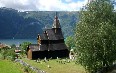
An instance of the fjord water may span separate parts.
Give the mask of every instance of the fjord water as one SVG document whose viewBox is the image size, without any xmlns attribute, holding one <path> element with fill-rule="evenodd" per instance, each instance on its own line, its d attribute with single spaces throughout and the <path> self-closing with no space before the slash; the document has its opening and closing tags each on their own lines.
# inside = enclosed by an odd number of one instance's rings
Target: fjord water
<svg viewBox="0 0 116 73">
<path fill-rule="evenodd" d="M 19 45 L 24 42 L 31 42 L 33 44 L 37 44 L 37 39 L 0 39 L 0 43 L 7 44 L 5 45 L 10 45 L 14 44 L 18 46 Z"/>
</svg>

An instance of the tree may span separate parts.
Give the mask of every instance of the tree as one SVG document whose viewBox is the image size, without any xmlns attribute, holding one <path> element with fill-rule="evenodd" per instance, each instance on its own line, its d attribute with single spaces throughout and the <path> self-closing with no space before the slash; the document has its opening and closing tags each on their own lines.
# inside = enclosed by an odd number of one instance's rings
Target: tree
<svg viewBox="0 0 116 73">
<path fill-rule="evenodd" d="M 66 44 L 69 50 L 74 49 L 75 48 L 75 44 L 74 37 L 72 36 L 68 36 L 65 41 Z"/>
<path fill-rule="evenodd" d="M 84 6 L 80 12 L 80 20 L 76 26 L 75 34 L 76 46 L 79 57 L 78 58 L 78 62 L 82 64 L 85 68 L 87 70 L 91 73 L 94 73 L 99 69 L 103 67 L 106 67 L 111 66 L 116 59 L 115 55 L 116 51 L 116 20 L 115 22 L 116 17 L 116 13 L 114 11 L 114 7 L 111 1 L 109 0 L 96 0 L 92 1 L 85 6 Z"/>
<path fill-rule="evenodd" d="M 16 56 L 16 55 L 14 51 L 15 49 L 14 48 L 4 47 L 2 48 L 1 49 L 0 53 L 1 57 L 0 58 L 3 59 L 8 59 L 14 61 Z"/>
<path fill-rule="evenodd" d="M 12 43 L 11 48 L 15 48 L 14 49 L 17 47 L 15 46 L 17 45 L 13 44 Z"/>
<path fill-rule="evenodd" d="M 26 54 L 26 51 L 29 44 L 32 44 L 29 42 L 22 42 L 24 43 L 20 44 L 20 48 L 22 49 L 22 54 Z"/>
</svg>

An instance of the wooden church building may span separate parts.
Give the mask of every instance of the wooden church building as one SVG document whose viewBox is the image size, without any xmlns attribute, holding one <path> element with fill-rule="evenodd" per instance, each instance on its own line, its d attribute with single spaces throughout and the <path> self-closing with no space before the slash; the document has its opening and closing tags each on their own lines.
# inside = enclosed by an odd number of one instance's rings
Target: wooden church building
<svg viewBox="0 0 116 73">
<path fill-rule="evenodd" d="M 58 58 L 56 57 L 60 58 L 69 57 L 69 50 L 68 50 L 66 45 L 64 41 L 64 39 L 61 28 L 59 20 L 57 16 L 57 12 L 54 20 L 53 25 L 51 29 L 44 29 L 46 30 L 42 33 L 44 34 L 38 34 L 37 38 L 37 42 L 39 43 L 35 44 L 28 45 L 27 52 L 27 58 L 30 59 L 38 59 L 38 58 L 42 59 L 46 57 L 47 58 Z"/>
</svg>

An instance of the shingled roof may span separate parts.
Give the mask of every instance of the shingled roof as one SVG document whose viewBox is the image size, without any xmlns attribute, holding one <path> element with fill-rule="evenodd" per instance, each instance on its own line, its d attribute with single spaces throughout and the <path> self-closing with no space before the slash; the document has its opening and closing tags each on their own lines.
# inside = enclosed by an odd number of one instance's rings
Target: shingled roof
<svg viewBox="0 0 116 73">
<path fill-rule="evenodd" d="M 43 33 L 44 34 L 40 34 L 41 41 L 42 40 L 48 40 L 47 34 Z"/>
<path fill-rule="evenodd" d="M 56 31 L 58 32 L 56 34 L 55 32 L 55 37 L 59 40 L 60 39 L 64 39 L 61 29 Z"/>
<path fill-rule="evenodd" d="M 57 40 L 64 39 L 62 33 L 62 31 L 61 30 L 57 30 L 58 32 L 59 33 L 55 33 L 54 30 L 55 29 L 48 29 L 46 30 L 47 34 L 47 35 L 49 39 L 50 40 Z"/>
<path fill-rule="evenodd" d="M 49 40 L 56 40 L 57 38 L 56 39 L 55 34 L 53 30 L 52 29 L 48 29 L 46 30 L 47 34 Z"/>
<path fill-rule="evenodd" d="M 63 50 L 67 49 L 67 47 L 64 43 L 60 43 L 58 44 L 49 44 L 48 49 L 52 51 L 59 50 Z"/>
</svg>

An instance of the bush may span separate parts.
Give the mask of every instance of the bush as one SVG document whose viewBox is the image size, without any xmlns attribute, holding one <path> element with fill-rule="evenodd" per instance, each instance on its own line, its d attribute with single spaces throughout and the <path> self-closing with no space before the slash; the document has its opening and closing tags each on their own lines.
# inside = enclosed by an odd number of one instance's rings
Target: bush
<svg viewBox="0 0 116 73">
<path fill-rule="evenodd" d="M 4 58 L 2 54 L 0 52 L 0 59 L 3 60 Z"/>
<path fill-rule="evenodd" d="M 2 50 L 0 52 L 0 58 L 3 59 L 7 59 L 13 61 L 15 60 L 16 55 L 14 51 L 14 49 L 10 48 L 2 48 Z"/>
</svg>

